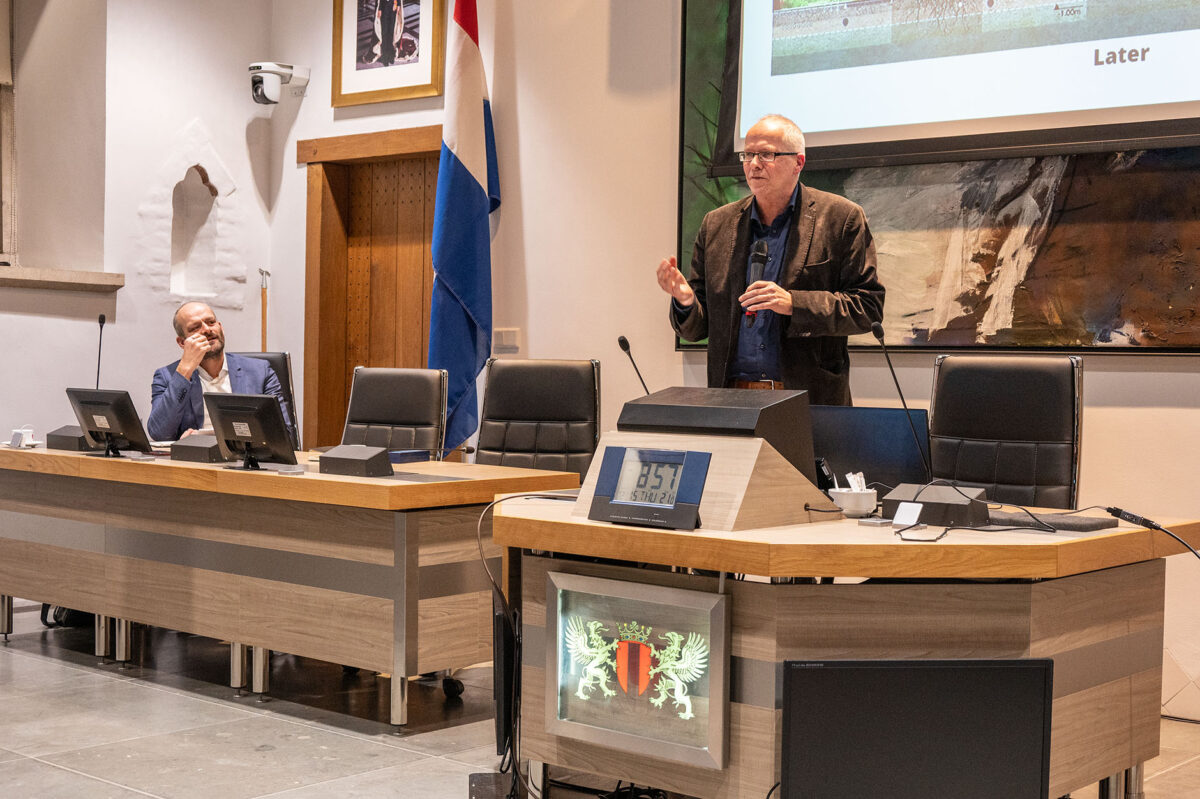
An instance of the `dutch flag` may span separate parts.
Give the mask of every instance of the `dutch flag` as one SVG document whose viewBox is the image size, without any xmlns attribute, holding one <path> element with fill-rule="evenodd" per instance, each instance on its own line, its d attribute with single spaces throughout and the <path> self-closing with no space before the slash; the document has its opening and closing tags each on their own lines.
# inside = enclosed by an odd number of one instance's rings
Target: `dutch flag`
<svg viewBox="0 0 1200 799">
<path fill-rule="evenodd" d="M 490 214 L 501 205 L 493 128 L 486 81 L 478 41 L 476 0 L 457 0 L 447 39 L 445 109 L 432 237 L 433 281 L 428 367 L 449 371 L 446 449 L 461 445 L 478 427 L 476 380 L 490 353 L 492 329 L 490 249 Z"/>
</svg>

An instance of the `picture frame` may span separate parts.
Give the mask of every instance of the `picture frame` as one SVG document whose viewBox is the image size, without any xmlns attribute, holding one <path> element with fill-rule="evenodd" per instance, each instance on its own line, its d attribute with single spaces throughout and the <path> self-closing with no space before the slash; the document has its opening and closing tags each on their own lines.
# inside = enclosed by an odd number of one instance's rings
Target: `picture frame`
<svg viewBox="0 0 1200 799">
<path fill-rule="evenodd" d="M 707 592 L 551 571 L 547 575 L 545 724 L 549 734 L 629 753 L 706 769 L 723 769 L 728 763 L 729 663 L 729 596 Z"/>
<path fill-rule="evenodd" d="M 334 108 L 434 96 L 443 94 L 445 50 L 445 0 L 333 0 L 333 33 L 331 103 Z"/>
</svg>

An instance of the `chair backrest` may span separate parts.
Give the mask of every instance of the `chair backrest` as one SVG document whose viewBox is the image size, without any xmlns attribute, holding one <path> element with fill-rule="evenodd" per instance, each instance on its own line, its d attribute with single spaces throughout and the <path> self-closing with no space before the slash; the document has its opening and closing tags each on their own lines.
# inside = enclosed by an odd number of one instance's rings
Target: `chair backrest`
<svg viewBox="0 0 1200 799">
<path fill-rule="evenodd" d="M 930 414 L 930 451 L 934 478 L 954 480 L 963 485 L 984 488 L 993 501 L 1053 508 L 1075 508 L 1077 503 L 1081 429 L 1082 359 L 1077 356 L 999 356 L 943 355 L 936 359 Z"/>
<path fill-rule="evenodd" d="M 477 463 L 578 472 L 582 475 L 586 472 L 596 448 L 599 434 L 599 362 L 595 360 L 493 360 L 487 362 L 483 408 L 476 457 Z"/>
<path fill-rule="evenodd" d="M 372 368 L 357 366 L 354 372 L 345 425 L 341 443 L 384 447 L 392 450 L 413 449 L 429 450 L 431 459 L 441 459 L 444 442 L 448 379 L 446 370 L 406 368 Z"/>
<path fill-rule="evenodd" d="M 244 357 L 257 359 L 266 361 L 274 371 L 280 383 L 283 395 L 288 407 L 288 413 L 292 431 L 292 442 L 294 447 L 298 452 L 302 449 L 293 382 L 290 353 L 285 352 L 239 352 L 234 354 Z"/>
</svg>

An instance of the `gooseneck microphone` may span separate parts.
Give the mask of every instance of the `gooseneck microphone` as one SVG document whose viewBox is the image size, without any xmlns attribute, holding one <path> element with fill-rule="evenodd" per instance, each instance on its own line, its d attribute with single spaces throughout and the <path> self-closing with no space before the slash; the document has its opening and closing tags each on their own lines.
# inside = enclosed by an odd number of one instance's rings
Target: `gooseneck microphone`
<svg viewBox="0 0 1200 799">
<path fill-rule="evenodd" d="M 99 326 L 98 352 L 97 357 L 96 389 L 99 389 L 102 345 L 103 330 L 106 320 L 105 314 L 101 313 L 98 318 Z"/>
<path fill-rule="evenodd" d="M 618 338 L 619 347 L 626 353 L 642 385 L 647 397 L 650 393 L 631 353 L 630 346 L 627 338 L 623 335 Z"/>
<path fill-rule="evenodd" d="M 755 243 L 751 254 L 747 286 L 762 280 L 765 265 L 768 259 L 768 248 L 765 240 L 760 240 Z M 753 325 L 757 316 L 757 312 L 747 310 L 744 314 L 745 326 L 749 327 Z"/>
<path fill-rule="evenodd" d="M 930 464 L 922 447 L 910 412 L 891 361 L 889 352 L 884 341 L 884 329 L 880 322 L 872 322 L 871 331 L 880 344 L 907 418 L 914 441 L 926 471 L 927 482 L 932 482 L 932 472 Z"/>
</svg>

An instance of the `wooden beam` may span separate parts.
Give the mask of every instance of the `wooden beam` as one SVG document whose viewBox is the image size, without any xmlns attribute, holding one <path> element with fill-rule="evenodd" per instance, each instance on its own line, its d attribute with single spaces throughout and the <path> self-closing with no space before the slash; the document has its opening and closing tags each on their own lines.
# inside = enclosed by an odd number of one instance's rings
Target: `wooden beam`
<svg viewBox="0 0 1200 799">
<path fill-rule="evenodd" d="M 46 268 L 33 268 L 10 266 L 0 266 L 0 288 L 23 288 L 102 293 L 113 293 L 125 285 L 125 277 L 123 273 L 82 270 L 73 270 Z"/>
<path fill-rule="evenodd" d="M 297 141 L 297 163 L 331 162 L 348 163 L 392 159 L 400 157 L 440 152 L 442 140 L 442 125 L 429 126 Z"/>
</svg>

